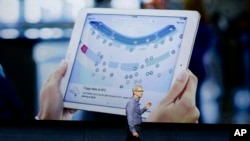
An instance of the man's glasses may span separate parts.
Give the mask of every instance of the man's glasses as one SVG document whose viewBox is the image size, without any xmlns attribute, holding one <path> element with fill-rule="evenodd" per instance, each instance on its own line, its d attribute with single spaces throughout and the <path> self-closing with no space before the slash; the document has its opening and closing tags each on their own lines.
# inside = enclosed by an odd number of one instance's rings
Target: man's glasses
<svg viewBox="0 0 250 141">
<path fill-rule="evenodd" d="M 145 92 L 142 90 L 137 90 L 137 92 Z"/>
</svg>

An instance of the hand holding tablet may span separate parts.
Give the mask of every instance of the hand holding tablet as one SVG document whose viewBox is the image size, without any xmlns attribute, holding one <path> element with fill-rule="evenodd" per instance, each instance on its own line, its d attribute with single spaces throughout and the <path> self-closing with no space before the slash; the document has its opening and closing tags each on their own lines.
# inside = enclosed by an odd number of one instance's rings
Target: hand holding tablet
<svg viewBox="0 0 250 141">
<path fill-rule="evenodd" d="M 95 9 L 85 9 L 81 10 L 75 24 L 66 57 L 68 64 L 68 69 L 61 83 L 60 87 L 63 97 L 64 107 L 69 108 L 87 110 L 114 114 L 125 115 L 125 104 L 131 96 L 131 89 L 133 85 L 138 84 L 143 85 L 145 95 L 141 101 L 144 106 L 148 100 L 152 102 L 152 111 L 166 95 L 181 70 L 187 69 L 199 21 L 199 14 L 194 11 L 162 10 L 129 10 L 107 9 Z M 144 116 L 146 119 L 151 111 L 150 110 Z"/>
<path fill-rule="evenodd" d="M 196 106 L 195 98 L 196 100 L 196 92 L 198 80 L 196 76 L 190 71 L 182 71 L 165 97 L 160 101 L 158 106 L 152 111 L 147 119 L 148 122 L 165 122 L 186 123 L 198 123 L 198 120 L 200 116 L 200 112 Z"/>
<path fill-rule="evenodd" d="M 66 61 L 67 60 L 63 60 L 58 67 L 47 79 L 43 85 L 42 89 L 40 90 L 39 105 L 39 112 L 35 118 L 37 120 L 71 120 L 72 116 L 72 115 L 76 110 L 74 109 L 63 108 L 63 100 L 62 95 L 60 92 L 59 88 L 61 81 L 65 74 L 67 70 L 68 64 Z"/>
<path fill-rule="evenodd" d="M 197 84 L 197 80 L 196 76 L 189 71 L 184 71 L 179 74 L 178 78 L 174 83 L 171 89 L 161 101 L 156 108 L 152 111 L 147 119 L 148 122 L 174 122 L 181 123 L 179 122 L 197 123 L 199 118 L 199 111 L 196 106 L 195 103 L 196 90 Z M 67 69 L 67 62 L 64 60 L 59 66 L 48 78 L 40 92 L 40 107 L 38 115 L 37 114 L 36 119 L 41 120 L 71 120 L 73 113 L 77 110 L 73 109 L 63 108 L 63 102 L 62 95 L 59 90 L 59 85 Z"/>
</svg>

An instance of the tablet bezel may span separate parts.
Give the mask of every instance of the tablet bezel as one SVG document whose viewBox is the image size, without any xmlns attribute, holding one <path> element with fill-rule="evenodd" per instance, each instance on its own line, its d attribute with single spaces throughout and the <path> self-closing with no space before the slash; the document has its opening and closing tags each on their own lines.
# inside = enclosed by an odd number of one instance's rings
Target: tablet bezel
<svg viewBox="0 0 250 141">
<path fill-rule="evenodd" d="M 200 18 L 200 14 L 196 11 L 184 10 L 166 10 L 144 9 L 122 9 L 100 8 L 86 8 L 81 9 L 76 19 L 73 29 L 68 49 L 65 58 L 67 60 L 68 64 L 67 72 L 61 82 L 60 88 L 63 98 L 63 100 L 66 93 L 68 83 L 71 73 L 76 55 L 80 39 L 81 39 L 82 32 L 86 18 L 87 14 L 111 14 L 116 15 L 114 14 L 125 15 L 138 15 L 157 16 L 180 17 L 187 17 L 186 27 L 185 28 L 181 45 L 177 60 L 176 65 L 171 84 L 171 86 L 180 72 L 180 71 L 188 68 L 189 63 L 198 27 Z M 64 101 L 64 107 L 89 111 L 108 113 L 112 114 L 125 115 L 125 109 L 98 106 L 94 105 L 83 104 L 67 102 Z M 147 118 L 147 115 L 143 116 Z"/>
</svg>

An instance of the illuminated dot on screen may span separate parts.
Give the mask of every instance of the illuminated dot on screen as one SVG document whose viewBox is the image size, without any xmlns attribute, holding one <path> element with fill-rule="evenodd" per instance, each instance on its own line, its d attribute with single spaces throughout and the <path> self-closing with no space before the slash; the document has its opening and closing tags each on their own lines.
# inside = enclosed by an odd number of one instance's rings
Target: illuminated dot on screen
<svg viewBox="0 0 250 141">
<path fill-rule="evenodd" d="M 63 2 L 60 0 L 52 0 L 54 1 L 48 0 L 43 0 L 43 2 L 40 2 L 40 6 L 41 6 L 43 12 L 42 15 L 42 20 L 46 22 L 54 21 L 56 20 L 60 20 L 60 19 L 63 15 L 62 16 L 63 12 Z"/>
<path fill-rule="evenodd" d="M 100 59 L 103 59 L 104 56 L 102 55 L 101 54 Z"/>
<path fill-rule="evenodd" d="M 97 55 L 100 56 L 101 54 L 101 52 L 97 52 Z"/>
<path fill-rule="evenodd" d="M 116 8 L 129 9 L 139 9 L 140 7 L 140 2 L 141 4 L 140 0 L 111 0 L 111 4 L 110 4 L 112 8 Z"/>
<path fill-rule="evenodd" d="M 24 3 L 24 19 L 29 23 L 37 23 L 41 20 L 42 16 L 42 12 L 40 4 L 41 3 L 37 0 L 25 0 Z"/>
<path fill-rule="evenodd" d="M 31 28 L 29 29 L 28 29 L 24 32 L 24 36 L 29 39 L 35 39 L 39 38 L 39 29 Z"/>
<path fill-rule="evenodd" d="M 175 54 L 175 50 L 172 50 L 171 53 L 174 54 Z"/>
<path fill-rule="evenodd" d="M 56 38 L 62 38 L 64 33 L 63 34 L 63 30 L 59 28 L 52 28 L 53 36 L 51 37 Z"/>
<path fill-rule="evenodd" d="M 149 74 L 152 75 L 153 75 L 153 71 L 150 71 Z"/>
<path fill-rule="evenodd" d="M 158 46 L 158 44 L 156 44 L 155 43 L 154 48 L 157 48 Z"/>
<path fill-rule="evenodd" d="M 164 41 L 165 40 L 161 41 L 161 45 L 162 45 L 166 42 Z"/>
<path fill-rule="evenodd" d="M 129 78 L 132 79 L 133 77 L 133 75 L 130 75 Z"/>
<path fill-rule="evenodd" d="M 14 29 L 2 29 L 4 30 L 0 30 L 0 34 L 1 38 L 6 39 L 13 39 L 18 38 L 19 34 L 20 34 L 18 30 Z"/>
<path fill-rule="evenodd" d="M 114 74 L 112 73 L 110 73 L 110 77 L 113 77 Z"/>
<path fill-rule="evenodd" d="M 160 65 L 158 64 L 156 64 L 156 68 L 159 68 Z"/>
<path fill-rule="evenodd" d="M 170 68 L 169 73 L 173 73 L 173 70 L 171 69 Z"/>
<path fill-rule="evenodd" d="M 53 37 L 53 31 L 49 28 L 44 28 L 40 29 L 40 34 L 39 32 L 40 38 L 45 39 L 49 39 Z"/>
<path fill-rule="evenodd" d="M 135 76 L 138 76 L 140 74 L 137 72 L 136 71 Z"/>
<path fill-rule="evenodd" d="M 125 79 L 128 79 L 130 77 L 127 75 L 125 75 Z"/>
<path fill-rule="evenodd" d="M 20 4 L 19 0 L 0 0 L 0 21 L 4 23 L 17 23 L 19 19 L 20 9 Z"/>
<path fill-rule="evenodd" d="M 141 69 L 145 68 L 144 67 L 144 65 L 141 65 Z"/>
<path fill-rule="evenodd" d="M 75 19 L 76 19 L 78 13 L 81 8 L 92 7 L 94 7 L 95 3 L 95 0 L 67 0 L 65 1 L 69 4 L 71 4 L 72 14 L 72 18 Z"/>
<path fill-rule="evenodd" d="M 234 99 L 234 103 L 237 108 L 243 109 L 247 109 L 249 107 L 250 103 L 250 92 L 247 90 L 241 89 L 243 90 L 238 90 L 235 94 Z"/>
</svg>

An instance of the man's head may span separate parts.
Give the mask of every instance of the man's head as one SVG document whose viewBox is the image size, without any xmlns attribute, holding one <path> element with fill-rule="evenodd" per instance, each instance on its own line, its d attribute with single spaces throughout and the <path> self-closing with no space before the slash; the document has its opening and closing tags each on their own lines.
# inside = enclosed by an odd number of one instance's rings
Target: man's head
<svg viewBox="0 0 250 141">
<path fill-rule="evenodd" d="M 143 90 L 142 86 L 140 85 L 136 85 L 132 88 L 133 96 L 134 96 L 139 99 L 142 97 L 144 91 Z"/>
</svg>

